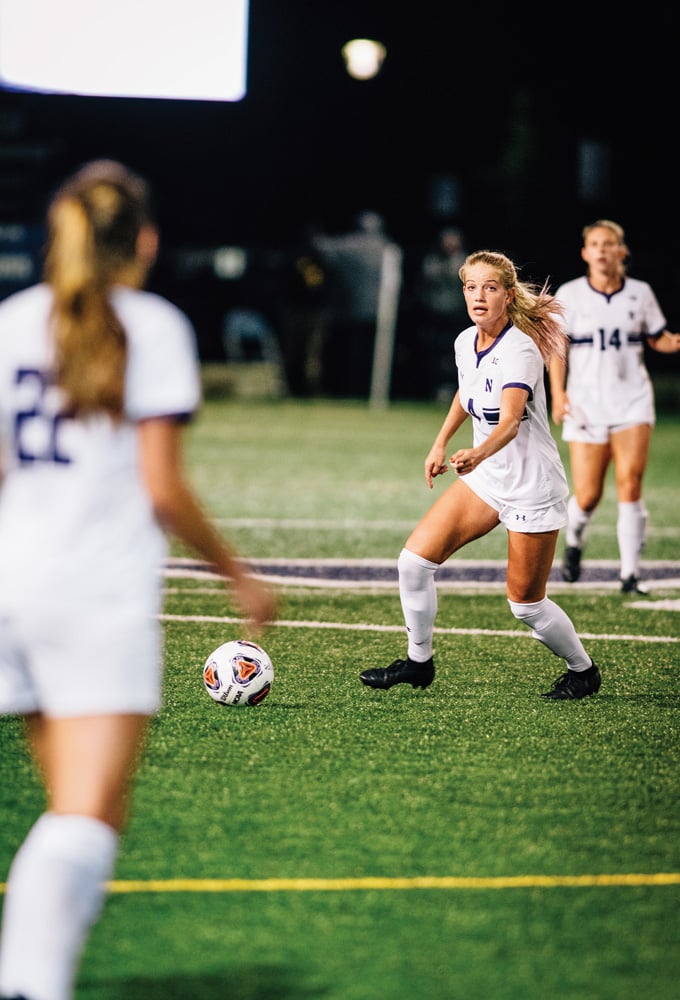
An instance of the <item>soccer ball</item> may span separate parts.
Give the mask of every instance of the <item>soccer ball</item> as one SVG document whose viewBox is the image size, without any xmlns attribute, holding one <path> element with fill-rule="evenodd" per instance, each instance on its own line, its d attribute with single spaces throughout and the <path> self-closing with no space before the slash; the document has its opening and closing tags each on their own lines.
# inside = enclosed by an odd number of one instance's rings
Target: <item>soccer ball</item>
<svg viewBox="0 0 680 1000">
<path fill-rule="evenodd" d="M 258 705 L 267 697 L 274 679 L 274 670 L 272 662 L 265 650 L 255 643 L 247 640 L 232 640 L 223 644 L 213 651 L 207 659 L 202 672 L 204 686 L 210 697 L 223 705 Z"/>
</svg>

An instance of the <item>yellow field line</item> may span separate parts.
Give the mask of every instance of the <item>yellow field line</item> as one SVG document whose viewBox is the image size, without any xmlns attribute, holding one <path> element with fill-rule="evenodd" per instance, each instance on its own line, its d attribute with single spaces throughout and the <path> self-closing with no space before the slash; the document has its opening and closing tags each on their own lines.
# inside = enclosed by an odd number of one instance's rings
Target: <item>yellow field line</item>
<svg viewBox="0 0 680 1000">
<path fill-rule="evenodd" d="M 219 879 L 112 880 L 106 886 L 111 893 L 124 894 L 146 892 L 162 893 L 169 892 L 213 892 L 217 893 L 238 892 L 319 891 L 434 889 L 498 889 L 521 888 L 659 886 L 680 885 L 680 872 L 662 873 L 633 873 L 589 875 L 540 875 L 485 877 L 428 876 L 412 877 L 317 878 Z M 0 892 L 4 893 L 7 884 L 0 882 Z"/>
<path fill-rule="evenodd" d="M 628 886 L 680 884 L 680 873 L 636 874 L 638 873 L 615 875 L 545 876 L 538 875 L 503 877 L 422 877 L 400 878 L 376 877 L 325 879 L 321 878 L 277 879 L 212 879 L 149 881 L 145 882 L 124 881 L 110 883 L 111 892 L 159 891 L 222 892 L 247 891 L 321 891 L 415 889 L 493 889 L 574 886 Z"/>
<path fill-rule="evenodd" d="M 498 889 L 521 888 L 648 886 L 680 885 L 680 872 L 650 874 L 634 873 L 590 875 L 536 875 L 497 877 L 393 877 L 331 878 L 205 879 L 133 880 L 109 882 L 109 890 L 116 893 L 155 892 L 245 892 L 381 890 L 442 889 Z"/>
</svg>

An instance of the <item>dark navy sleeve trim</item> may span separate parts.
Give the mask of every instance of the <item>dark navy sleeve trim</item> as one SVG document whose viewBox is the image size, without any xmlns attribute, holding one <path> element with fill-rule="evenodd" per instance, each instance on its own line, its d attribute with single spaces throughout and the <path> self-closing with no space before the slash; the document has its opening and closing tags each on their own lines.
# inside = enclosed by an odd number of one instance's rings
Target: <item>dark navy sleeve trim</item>
<svg viewBox="0 0 680 1000">
<path fill-rule="evenodd" d="M 523 383 L 514 383 L 506 383 L 503 385 L 503 389 L 508 388 L 520 388 L 526 390 L 528 393 L 529 399 L 532 400 L 533 398 L 533 392 L 531 386 Z"/>
<path fill-rule="evenodd" d="M 167 413 L 147 414 L 142 417 L 139 417 L 136 422 L 142 423 L 148 420 L 157 419 L 166 419 L 181 424 L 188 424 L 195 418 L 195 411 L 185 411 L 187 412 L 173 413 Z"/>
</svg>

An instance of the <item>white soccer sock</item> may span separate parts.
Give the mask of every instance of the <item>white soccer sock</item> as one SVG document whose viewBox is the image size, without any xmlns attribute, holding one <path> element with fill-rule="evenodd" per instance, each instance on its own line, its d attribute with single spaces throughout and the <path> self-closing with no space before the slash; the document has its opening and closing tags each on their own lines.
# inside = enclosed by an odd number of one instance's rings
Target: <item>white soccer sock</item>
<svg viewBox="0 0 680 1000">
<path fill-rule="evenodd" d="M 635 502 L 618 502 L 617 536 L 621 563 L 620 578 L 625 579 L 632 575 L 639 576 L 639 556 L 644 546 L 648 513 L 642 500 Z"/>
<path fill-rule="evenodd" d="M 574 495 L 568 499 L 567 510 L 567 523 L 565 531 L 565 539 L 567 547 L 574 547 L 581 548 L 584 543 L 585 530 L 592 517 L 592 512 L 583 511 L 579 506 Z"/>
<path fill-rule="evenodd" d="M 532 629 L 532 636 L 539 640 L 558 656 L 565 659 L 569 669 L 579 672 L 588 669 L 592 662 L 576 632 L 573 622 L 562 609 L 547 597 L 536 603 L 523 604 L 507 601 L 514 616 Z"/>
<path fill-rule="evenodd" d="M 438 564 L 425 559 L 404 548 L 398 557 L 399 587 L 401 603 L 408 636 L 408 657 L 415 662 L 424 662 L 433 656 L 433 630 L 437 609 L 437 593 L 434 579 Z"/>
<path fill-rule="evenodd" d="M 119 839 L 117 832 L 101 821 L 85 816 L 44 813 L 33 826 L 14 858 L 8 875 L 0 941 L 0 993 L 7 995 L 24 995 L 34 1000 L 71 1000 L 80 959 L 89 931 L 100 914 L 106 895 L 105 883 L 111 876 L 117 855 Z"/>
</svg>

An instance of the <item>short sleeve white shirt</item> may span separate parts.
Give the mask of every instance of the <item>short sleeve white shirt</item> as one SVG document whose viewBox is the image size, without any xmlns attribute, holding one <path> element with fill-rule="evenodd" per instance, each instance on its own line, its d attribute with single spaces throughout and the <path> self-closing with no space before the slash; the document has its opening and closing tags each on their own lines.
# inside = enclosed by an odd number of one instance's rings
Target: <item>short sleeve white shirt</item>
<svg viewBox="0 0 680 1000">
<path fill-rule="evenodd" d="M 621 288 L 611 295 L 594 290 L 585 275 L 563 284 L 555 294 L 565 307 L 564 325 L 569 338 L 568 371 L 566 389 L 570 402 L 572 420 L 593 425 L 614 426 L 625 421 L 654 422 L 653 386 L 644 360 L 644 339 L 660 336 L 665 328 L 666 319 L 649 284 L 627 276 Z"/>
<path fill-rule="evenodd" d="M 61 393 L 49 381 L 51 351 L 47 325 L 52 291 L 43 283 L 13 295 L 0 304 L 0 466 L 5 474 L 0 489 L 0 608 L 30 609 L 42 600 L 55 618 L 78 605 L 84 615 L 108 604 L 111 614 L 125 613 L 121 596 L 150 615 L 157 610 L 158 576 L 166 550 L 166 538 L 156 521 L 141 477 L 135 424 L 148 417 L 188 418 L 200 403 L 200 383 L 194 332 L 188 318 L 170 302 L 152 293 L 120 287 L 113 292 L 113 303 L 128 336 L 128 358 L 125 386 L 125 419 L 117 426 L 104 415 L 84 420 L 63 417 Z"/>
<path fill-rule="evenodd" d="M 471 488 L 492 499 L 497 509 L 507 506 L 535 510 L 548 507 L 565 499 L 568 494 L 568 483 L 556 443 L 551 434 L 548 418 L 545 385 L 545 368 L 540 352 L 530 337 L 513 326 L 508 326 L 487 350 L 477 350 L 477 329 L 473 326 L 463 331 L 454 342 L 458 374 L 460 403 L 470 415 L 473 428 L 473 443 L 476 447 L 489 436 L 499 422 L 502 391 L 509 386 L 527 389 L 528 401 L 516 437 L 463 478 Z"/>
</svg>

